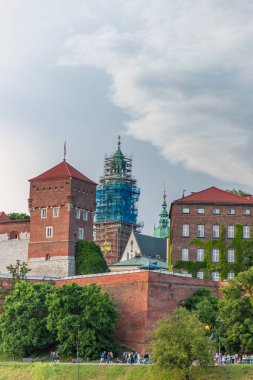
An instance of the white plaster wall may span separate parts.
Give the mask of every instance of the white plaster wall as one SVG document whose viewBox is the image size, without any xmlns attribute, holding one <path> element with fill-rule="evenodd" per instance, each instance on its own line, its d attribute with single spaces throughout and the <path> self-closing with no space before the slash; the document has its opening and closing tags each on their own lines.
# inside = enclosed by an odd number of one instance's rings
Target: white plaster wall
<svg viewBox="0 0 253 380">
<path fill-rule="evenodd" d="M 121 262 L 135 257 L 136 256 L 141 255 L 140 249 L 136 240 L 133 231 L 130 236 L 127 244 L 123 254 L 121 260 L 120 259 Z M 131 244 L 131 241 L 133 241 L 133 244 Z"/>
<path fill-rule="evenodd" d="M 75 257 L 57 256 L 59 257 L 51 257 L 50 260 L 45 260 L 45 258 L 36 258 L 28 260 L 28 266 L 31 271 L 28 275 L 35 276 L 57 277 L 61 277 L 74 276 L 75 274 Z"/>
<path fill-rule="evenodd" d="M 0 273 L 4 274 L 8 274 L 7 266 L 14 264 L 16 264 L 16 260 L 27 262 L 28 258 L 29 233 L 21 233 L 18 239 L 8 240 L 8 234 L 1 234 L 0 237 Z"/>
</svg>

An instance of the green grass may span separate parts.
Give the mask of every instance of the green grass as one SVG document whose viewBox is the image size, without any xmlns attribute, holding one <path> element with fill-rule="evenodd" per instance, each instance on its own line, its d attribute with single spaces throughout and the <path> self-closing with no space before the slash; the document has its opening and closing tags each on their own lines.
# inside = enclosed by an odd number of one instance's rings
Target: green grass
<svg viewBox="0 0 253 380">
<path fill-rule="evenodd" d="M 183 376 L 179 373 L 171 370 L 165 371 L 161 371 L 152 366 L 124 366 L 102 365 L 79 365 L 79 380 L 182 380 Z M 77 380 L 78 376 L 78 365 L 68 364 L 35 363 L 29 364 L 5 362 L 0 364 L 0 380 Z M 204 368 L 193 368 L 191 372 L 191 380 L 253 380 L 253 365 L 233 365 L 229 366 Z"/>
</svg>

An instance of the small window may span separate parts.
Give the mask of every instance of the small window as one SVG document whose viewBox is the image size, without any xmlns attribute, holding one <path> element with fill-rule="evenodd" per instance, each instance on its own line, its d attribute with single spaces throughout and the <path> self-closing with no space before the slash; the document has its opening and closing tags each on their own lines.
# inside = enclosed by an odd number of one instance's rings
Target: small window
<svg viewBox="0 0 253 380">
<path fill-rule="evenodd" d="M 215 215 L 219 215 L 220 213 L 220 209 L 216 208 L 217 209 L 213 209 L 212 213 Z"/>
<path fill-rule="evenodd" d="M 79 240 L 83 240 L 84 238 L 84 229 L 83 228 L 79 228 L 78 233 L 78 238 Z"/>
<path fill-rule="evenodd" d="M 59 207 L 53 207 L 53 216 L 54 218 L 59 217 Z"/>
<path fill-rule="evenodd" d="M 53 236 L 53 228 L 51 225 L 50 227 L 46 227 L 46 238 L 52 238 Z"/>
<path fill-rule="evenodd" d="M 201 262 L 204 261 L 204 249 L 200 248 L 198 249 L 197 250 L 197 261 Z"/>
<path fill-rule="evenodd" d="M 228 259 L 227 261 L 231 263 L 233 263 L 235 260 L 234 250 L 233 249 L 229 249 L 228 251 L 228 255 L 227 259 Z"/>
<path fill-rule="evenodd" d="M 81 219 L 81 209 L 80 208 L 76 208 L 76 217 L 77 219 Z"/>
<path fill-rule="evenodd" d="M 188 208 L 183 208 L 182 211 L 183 214 L 189 214 L 190 213 L 190 209 Z"/>
<path fill-rule="evenodd" d="M 197 273 L 197 278 L 200 279 L 204 279 L 204 274 L 203 270 L 199 270 Z"/>
<path fill-rule="evenodd" d="M 217 249 L 213 249 L 212 252 L 212 262 L 219 262 L 219 250 Z"/>
<path fill-rule="evenodd" d="M 85 210 L 83 210 L 83 220 L 86 221 L 88 220 L 88 212 Z"/>
<path fill-rule="evenodd" d="M 244 210 L 243 211 L 243 215 L 250 215 L 251 214 L 251 210 L 250 209 L 246 209 Z"/>
<path fill-rule="evenodd" d="M 235 227 L 231 225 L 227 227 L 227 236 L 229 239 L 233 239 L 235 235 Z"/>
<path fill-rule="evenodd" d="M 243 238 L 245 239 L 249 239 L 250 237 L 250 226 L 243 226 Z"/>
<path fill-rule="evenodd" d="M 230 209 L 227 211 L 228 215 L 235 215 L 235 213 L 236 213 L 234 209 Z"/>
<path fill-rule="evenodd" d="M 11 240 L 15 240 L 18 239 L 18 231 L 11 231 L 9 235 L 9 239 Z"/>
<path fill-rule="evenodd" d="M 47 218 L 47 208 L 41 208 L 41 218 Z"/>
<path fill-rule="evenodd" d="M 228 271 L 227 278 L 228 280 L 231 279 L 235 278 L 234 277 L 234 272 L 230 271 L 229 273 Z"/>
<path fill-rule="evenodd" d="M 200 214 L 205 214 L 205 209 L 203 208 L 199 208 L 198 210 L 197 208 L 197 213 Z"/>
<path fill-rule="evenodd" d="M 205 235 L 205 226 L 203 225 L 198 225 L 197 228 L 197 237 L 204 237 Z"/>
<path fill-rule="evenodd" d="M 219 281 L 219 272 L 218 271 L 214 271 L 213 273 L 212 271 L 212 280 L 215 281 Z"/>
<path fill-rule="evenodd" d="M 182 236 L 185 237 L 189 237 L 189 225 L 187 224 L 183 224 L 182 227 Z"/>
<path fill-rule="evenodd" d="M 185 249 L 182 249 L 182 261 L 188 261 L 189 251 L 187 248 L 183 248 Z"/>
<path fill-rule="evenodd" d="M 213 225 L 213 237 L 215 238 L 219 238 L 220 234 L 220 226 L 218 225 Z"/>
</svg>

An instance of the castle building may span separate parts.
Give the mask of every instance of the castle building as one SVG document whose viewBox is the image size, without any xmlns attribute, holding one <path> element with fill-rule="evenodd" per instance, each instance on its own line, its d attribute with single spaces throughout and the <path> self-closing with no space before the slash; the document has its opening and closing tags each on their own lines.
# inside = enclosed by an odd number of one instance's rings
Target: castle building
<svg viewBox="0 0 253 380">
<path fill-rule="evenodd" d="M 112 156 L 105 158 L 104 169 L 104 174 L 100 179 L 96 194 L 97 207 L 96 207 L 95 230 L 95 238 L 96 242 L 101 248 L 105 256 L 107 263 L 111 264 L 120 260 L 130 235 L 132 231 L 137 230 L 137 204 L 141 190 L 137 187 L 136 182 L 132 175 L 132 159 L 124 156 L 121 150 L 121 142 L 119 136 L 118 144 L 118 148 Z"/>
<path fill-rule="evenodd" d="M 176 200 L 171 204 L 170 213 L 170 249 L 172 252 L 172 263 L 178 267 L 179 262 L 183 268 L 183 262 L 197 262 L 199 269 L 197 273 L 197 278 L 203 279 L 205 272 L 205 265 L 207 261 L 213 269 L 211 273 L 211 279 L 217 281 L 221 278 L 219 270 L 226 264 L 227 272 L 227 278 L 233 278 L 235 274 L 237 254 L 236 247 L 230 246 L 236 234 L 238 224 L 242 225 L 242 239 L 246 240 L 252 238 L 253 208 L 253 196 L 239 196 L 227 191 L 224 191 L 215 187 L 211 187 L 202 191 L 193 193 L 189 195 Z M 225 231 L 224 242 L 226 246 L 225 256 L 216 243 L 222 236 L 225 227 Z M 213 243 L 210 252 L 207 252 L 207 246 L 204 244 L 209 241 Z M 192 240 L 197 238 L 196 244 Z"/>
<path fill-rule="evenodd" d="M 15 264 L 18 259 L 29 263 L 30 275 L 57 277 L 71 276 L 75 275 L 75 264 L 76 244 L 79 239 L 93 240 L 93 220 L 95 209 L 96 183 L 91 180 L 74 168 L 64 160 L 64 161 L 49 170 L 30 180 L 30 193 L 28 201 L 30 216 L 30 221 L 10 221 L 2 215 L 0 221 L 0 241 L 5 244 L 0 244 L 0 273 L 6 273 L 6 265 Z M 8 259 L 4 256 L 8 253 Z"/>
<path fill-rule="evenodd" d="M 164 191 L 163 200 L 161 213 L 159 215 L 160 217 L 158 226 L 154 226 L 153 236 L 159 238 L 168 238 L 169 236 L 170 231 L 169 228 L 169 215 L 167 210 L 166 193 L 164 189 Z"/>
</svg>

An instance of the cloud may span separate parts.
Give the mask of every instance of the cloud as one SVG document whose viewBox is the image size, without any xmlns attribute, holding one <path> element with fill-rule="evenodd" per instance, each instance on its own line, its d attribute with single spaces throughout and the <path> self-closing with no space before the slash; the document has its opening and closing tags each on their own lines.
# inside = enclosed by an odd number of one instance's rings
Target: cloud
<svg viewBox="0 0 253 380">
<path fill-rule="evenodd" d="M 86 18 L 92 25 L 91 29 L 67 39 L 57 65 L 70 66 L 90 66 L 106 72 L 111 79 L 110 98 L 115 105 L 127 111 L 129 119 L 126 123 L 127 132 L 136 138 L 150 142 L 173 164 L 180 164 L 188 169 L 205 173 L 222 180 L 253 186 L 253 160 L 249 155 L 252 138 L 251 134 L 253 85 L 252 73 L 253 59 L 252 53 L 253 37 L 253 5 L 251 1 L 205 0 L 149 1 L 135 0 L 126 2 L 122 0 L 112 1 L 103 6 L 99 0 L 86 1 Z"/>
</svg>

